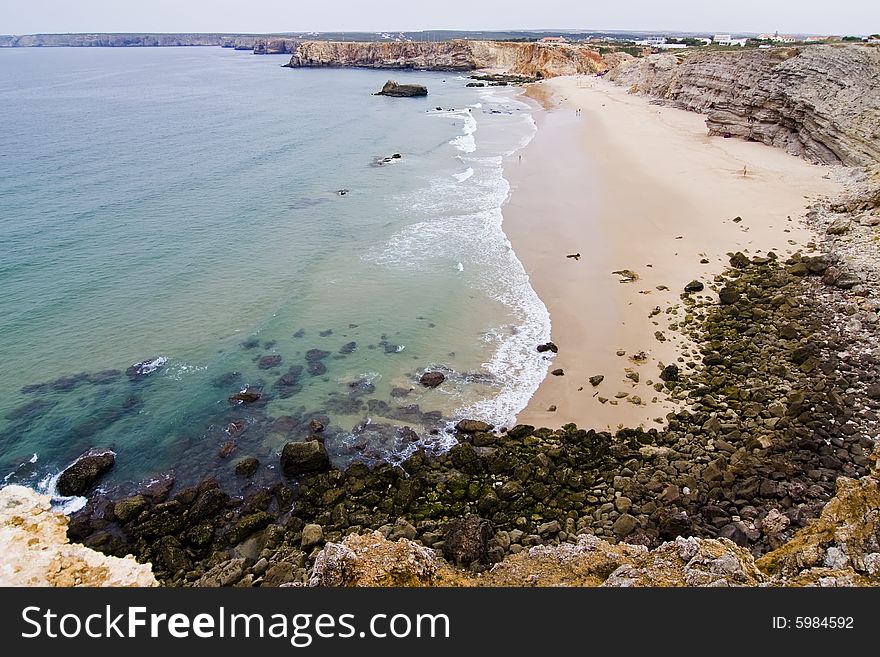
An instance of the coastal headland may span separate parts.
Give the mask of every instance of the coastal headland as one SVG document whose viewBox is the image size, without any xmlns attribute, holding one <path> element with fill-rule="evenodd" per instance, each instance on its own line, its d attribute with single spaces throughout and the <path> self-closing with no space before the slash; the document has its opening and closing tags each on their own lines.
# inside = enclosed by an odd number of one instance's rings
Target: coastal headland
<svg viewBox="0 0 880 657">
<path fill-rule="evenodd" d="M 621 89 L 583 74 L 535 84 L 530 92 L 547 106 L 533 144 L 507 164 L 513 194 L 505 210 L 505 229 L 552 316 L 558 376 L 550 376 L 514 427 L 499 429 L 475 419 L 458 423 L 458 444 L 444 454 L 417 452 L 399 466 L 354 464 L 342 472 L 322 459 L 321 428 L 282 456 L 288 475 L 272 486 L 248 486 L 249 468 L 242 462 L 240 491 L 223 491 L 213 479 L 178 491 L 171 478 L 159 479 L 126 499 L 111 499 L 96 491 L 70 521 L 68 538 L 110 555 L 134 554 L 165 585 L 670 585 L 868 585 L 880 582 L 876 435 L 880 402 L 876 236 L 880 203 L 871 135 L 880 127 L 876 100 L 877 48 L 819 46 L 799 63 L 800 52 L 765 67 L 761 56 L 716 53 L 712 91 L 716 116 L 709 135 L 702 115 L 683 110 L 709 78 L 689 73 L 703 60 L 597 62 L 595 72 L 629 83 Z M 866 111 L 853 118 L 833 103 L 794 93 L 790 66 L 816 72 L 817 60 L 852 76 L 844 93 L 869 96 Z M 778 93 L 757 100 L 778 76 Z M 741 135 L 750 118 L 762 129 Z M 750 81 L 728 89 L 718 79 Z M 815 73 L 814 87 L 835 78 Z"/>
</svg>

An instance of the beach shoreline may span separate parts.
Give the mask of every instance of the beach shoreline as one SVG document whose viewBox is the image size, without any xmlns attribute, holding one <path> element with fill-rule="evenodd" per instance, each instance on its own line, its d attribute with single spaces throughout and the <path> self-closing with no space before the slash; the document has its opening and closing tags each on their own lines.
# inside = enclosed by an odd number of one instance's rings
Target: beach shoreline
<svg viewBox="0 0 880 657">
<path fill-rule="evenodd" d="M 552 338 L 559 350 L 548 367 L 548 374 L 517 419 L 536 426 L 559 426 L 569 423 L 600 429 L 628 426 L 660 427 L 683 400 L 668 399 L 659 376 L 662 367 L 675 363 L 684 371 L 699 358 L 687 339 L 675 329 L 686 313 L 680 297 L 686 284 L 695 279 L 705 284 L 702 294 L 713 295 L 710 285 L 727 264 L 730 253 L 740 251 L 750 256 L 771 251 L 782 257 L 797 251 L 809 252 L 816 235 L 801 220 L 810 201 L 840 192 L 829 167 L 814 165 L 764 144 L 707 136 L 703 115 L 658 105 L 599 78 L 573 75 L 532 84 L 525 93 L 544 107 L 535 113 L 539 129 L 531 143 L 505 162 L 505 175 L 512 189 L 504 210 L 504 230 L 552 319 Z M 565 373 L 559 377 L 549 373 L 559 368 Z M 604 377 L 597 386 L 588 379 Z"/>
</svg>

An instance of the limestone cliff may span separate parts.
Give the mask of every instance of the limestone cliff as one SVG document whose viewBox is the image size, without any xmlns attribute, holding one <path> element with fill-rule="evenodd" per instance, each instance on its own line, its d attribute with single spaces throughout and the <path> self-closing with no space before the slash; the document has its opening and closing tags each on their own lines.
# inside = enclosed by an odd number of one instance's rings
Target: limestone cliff
<svg viewBox="0 0 880 657">
<path fill-rule="evenodd" d="M 587 46 L 572 44 L 521 43 L 461 40 L 439 42 L 351 42 L 303 41 L 297 45 L 289 63 L 289 67 L 358 67 L 460 71 L 483 69 L 534 77 L 548 77 L 599 72 L 607 68 L 601 55 Z"/>
<path fill-rule="evenodd" d="M 776 146 L 815 162 L 870 165 L 880 161 L 880 48 L 856 45 L 807 47 L 733 51 L 693 51 L 681 55 L 661 54 L 622 62 L 610 71 L 608 77 L 638 93 L 654 96 L 675 106 L 705 114 L 710 134 L 735 136 Z"/>
<path fill-rule="evenodd" d="M 0 544 L 3 548 L 0 558 L 0 586 L 159 586 L 148 564 L 139 564 L 130 556 L 119 558 L 105 555 L 80 545 L 68 543 L 67 534 L 68 518 L 61 513 L 51 510 L 50 498 L 20 486 L 9 486 L 0 490 Z"/>
</svg>

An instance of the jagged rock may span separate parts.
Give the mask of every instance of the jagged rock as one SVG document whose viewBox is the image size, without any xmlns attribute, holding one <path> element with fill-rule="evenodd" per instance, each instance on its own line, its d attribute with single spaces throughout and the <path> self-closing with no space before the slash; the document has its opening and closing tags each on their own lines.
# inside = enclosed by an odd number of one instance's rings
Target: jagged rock
<svg viewBox="0 0 880 657">
<path fill-rule="evenodd" d="M 0 490 L 0 544 L 3 548 L 0 558 L 0 586 L 89 586 L 124 586 L 153 587 L 158 585 L 149 564 L 138 564 L 132 556 L 121 558 L 105 555 L 79 544 L 69 544 L 67 534 L 68 518 L 62 513 L 51 510 L 51 499 L 24 487 L 11 485 Z"/>
<path fill-rule="evenodd" d="M 309 586 L 348 587 L 394 587 L 431 586 L 438 583 L 442 564 L 433 551 L 403 538 L 395 542 L 387 540 L 379 531 L 361 536 L 349 535 L 340 543 L 328 543 L 317 557 L 308 582 Z"/>
<path fill-rule="evenodd" d="M 766 579 L 755 565 L 753 558 L 748 551 L 725 539 L 701 539 L 693 537 L 681 538 L 665 543 L 654 550 L 637 555 L 632 561 L 617 568 L 602 585 L 606 587 L 663 586 L 756 586 Z"/>
<path fill-rule="evenodd" d="M 839 562 L 841 556 L 845 554 L 856 573 L 868 574 L 869 566 L 865 561 L 866 556 L 880 551 L 880 486 L 875 478 L 867 476 L 857 480 L 844 477 L 837 479 L 837 493 L 824 507 L 819 518 L 795 534 L 788 543 L 760 558 L 756 563 L 763 571 L 784 577 L 792 577 L 812 568 L 826 567 L 826 561 Z M 833 549 L 838 551 L 829 558 L 828 552 Z"/>
<path fill-rule="evenodd" d="M 389 96 L 394 97 L 407 97 L 428 96 L 428 91 L 424 85 L 410 84 L 400 84 L 392 80 L 386 82 L 381 91 L 377 92 L 375 95 Z"/>
<path fill-rule="evenodd" d="M 429 388 L 435 388 L 442 384 L 446 377 L 442 372 L 434 371 L 430 371 L 423 373 L 419 380 L 422 385 Z"/>
<path fill-rule="evenodd" d="M 492 533 L 492 527 L 490 522 L 475 515 L 471 516 L 452 524 L 446 534 L 443 547 L 444 555 L 451 561 L 459 566 L 466 567 L 475 562 L 482 563 L 488 563 L 488 543 Z"/>
<path fill-rule="evenodd" d="M 599 386 L 604 380 L 604 375 L 596 375 L 589 377 L 589 383 L 594 387 Z"/>
<path fill-rule="evenodd" d="M 316 440 L 310 440 L 303 442 L 289 442 L 283 448 L 281 456 L 281 468 L 286 477 L 292 477 L 307 473 L 321 471 L 329 469 L 330 465 L 326 450 L 321 442 Z"/>
<path fill-rule="evenodd" d="M 115 462 L 115 453 L 108 449 L 90 449 L 78 458 L 62 472 L 57 482 L 58 493 L 65 496 L 83 495 L 96 484 L 100 477 L 112 468 Z"/>
</svg>

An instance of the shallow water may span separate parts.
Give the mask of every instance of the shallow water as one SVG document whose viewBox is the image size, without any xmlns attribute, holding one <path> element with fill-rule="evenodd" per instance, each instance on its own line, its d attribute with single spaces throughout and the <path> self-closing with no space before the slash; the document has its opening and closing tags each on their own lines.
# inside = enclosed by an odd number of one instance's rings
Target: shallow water
<svg viewBox="0 0 880 657">
<path fill-rule="evenodd" d="M 517 99 L 518 89 L 470 89 L 458 74 L 395 71 L 391 78 L 428 85 L 428 98 L 398 99 L 372 96 L 389 77 L 389 71 L 281 69 L 284 60 L 215 48 L 176 49 L 12 49 L 0 51 L 0 282 L 0 470 L 9 482 L 39 483 L 91 446 L 112 447 L 118 458 L 106 485 L 121 485 L 172 470 L 180 482 L 230 474 L 233 461 L 248 454 L 262 459 L 267 477 L 284 442 L 305 436 L 311 415 L 327 416 L 327 445 L 339 466 L 354 458 L 395 460 L 412 450 L 415 430 L 419 444 L 445 446 L 447 422 L 466 415 L 506 424 L 524 405 L 547 370 L 534 345 L 549 338 L 549 318 L 503 234 L 501 208 L 508 192 L 502 163 L 535 134 L 529 105 Z M 425 368 L 442 368 L 449 378 L 438 389 L 425 390 L 416 381 Z M 254 405 L 232 405 L 227 398 L 248 385 L 263 395 Z M 152 373 L 125 372 L 133 363 L 159 358 Z M 376 162 L 398 152 L 401 157 L 377 166 Z"/>
</svg>

